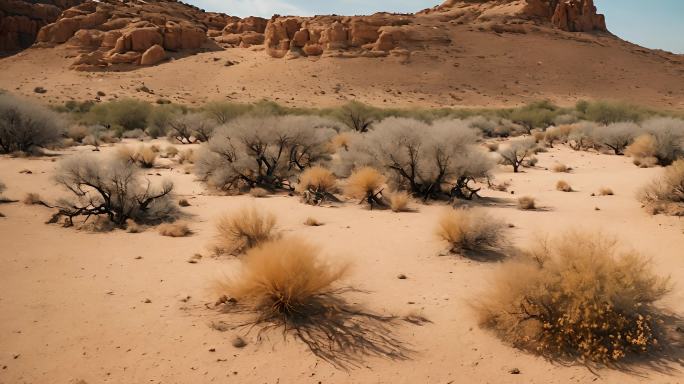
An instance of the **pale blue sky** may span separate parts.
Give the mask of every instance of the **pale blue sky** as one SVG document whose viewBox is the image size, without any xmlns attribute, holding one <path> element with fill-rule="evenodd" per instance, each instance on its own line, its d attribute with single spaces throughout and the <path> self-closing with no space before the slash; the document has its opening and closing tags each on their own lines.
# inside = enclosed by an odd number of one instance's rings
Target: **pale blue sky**
<svg viewBox="0 0 684 384">
<path fill-rule="evenodd" d="M 600 12 L 606 15 L 609 30 L 624 39 L 651 48 L 658 48 L 684 54 L 684 0 L 594 0 Z M 269 17 L 273 14 L 311 15 L 336 13 L 345 15 L 368 14 L 379 11 L 406 12 L 413 12 L 439 4 L 441 0 L 349 0 L 323 1 L 301 0 L 186 0 L 208 11 L 218 11 L 242 17 L 252 15 Z"/>
</svg>

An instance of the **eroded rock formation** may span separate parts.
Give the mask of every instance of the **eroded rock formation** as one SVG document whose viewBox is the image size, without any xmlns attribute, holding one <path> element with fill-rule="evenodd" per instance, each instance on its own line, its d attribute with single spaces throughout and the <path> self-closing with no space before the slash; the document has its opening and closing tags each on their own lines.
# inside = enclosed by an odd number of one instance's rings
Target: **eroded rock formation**
<svg viewBox="0 0 684 384">
<path fill-rule="evenodd" d="M 0 50 L 5 52 L 21 50 L 27 48 L 33 44 L 40 29 L 44 26 L 57 20 L 63 10 L 82 3 L 85 0 L 48 0 L 34 1 L 12 0 L 0 0 Z"/>
</svg>

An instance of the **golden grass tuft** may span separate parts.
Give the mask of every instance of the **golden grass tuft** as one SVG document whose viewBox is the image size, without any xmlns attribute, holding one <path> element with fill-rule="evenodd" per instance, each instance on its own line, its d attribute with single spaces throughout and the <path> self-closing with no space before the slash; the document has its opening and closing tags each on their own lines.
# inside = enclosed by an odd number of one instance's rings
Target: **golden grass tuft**
<svg viewBox="0 0 684 384">
<path fill-rule="evenodd" d="M 389 194 L 389 199 L 390 207 L 393 212 L 405 212 L 409 210 L 410 195 L 404 191 L 395 191 Z"/>
<path fill-rule="evenodd" d="M 138 225 L 135 221 L 131 219 L 127 219 L 125 225 L 126 223 L 126 231 L 129 233 L 140 233 L 144 231 L 145 230 L 144 226 Z"/>
<path fill-rule="evenodd" d="M 475 209 L 447 209 L 440 218 L 436 233 L 439 238 L 447 242 L 450 246 L 450 250 L 455 253 L 466 252 L 480 252 L 498 250 L 506 243 L 505 232 L 506 225 L 502 222 L 492 217 L 483 211 Z"/>
<path fill-rule="evenodd" d="M 303 193 L 301 192 L 310 191 L 316 193 L 331 193 L 335 188 L 337 181 L 333 173 L 329 170 L 320 166 L 315 166 L 308 168 L 299 175 L 299 182 L 296 187 L 297 192 Z"/>
<path fill-rule="evenodd" d="M 528 196 L 523 196 L 518 199 L 518 208 L 522 210 L 532 210 L 536 209 L 536 201 L 534 197 Z"/>
<path fill-rule="evenodd" d="M 192 232 L 186 223 L 182 222 L 176 222 L 174 223 L 166 223 L 160 224 L 157 228 L 160 235 L 170 237 L 186 237 L 192 234 Z"/>
<path fill-rule="evenodd" d="M 347 132 L 343 132 L 338 134 L 331 139 L 330 145 L 330 149 L 332 153 L 339 151 L 341 149 L 348 150 L 351 139 L 351 135 Z"/>
<path fill-rule="evenodd" d="M 150 168 L 154 167 L 156 159 L 158 155 L 158 151 L 156 151 L 150 146 L 141 146 L 135 154 L 135 158 L 137 163 L 143 168 Z"/>
<path fill-rule="evenodd" d="M 651 158 L 655 158 L 658 151 L 658 145 L 654 136 L 647 133 L 639 136 L 628 146 L 625 149 L 625 155 L 628 156 L 633 157 L 636 165 L 645 164 L 642 159 Z"/>
<path fill-rule="evenodd" d="M 564 164 L 560 163 L 556 163 L 552 168 L 552 171 L 558 173 L 566 173 L 571 169 Z"/>
<path fill-rule="evenodd" d="M 237 300 L 237 303 L 259 314 L 260 321 L 293 322 L 307 316 L 310 310 L 317 306 L 322 298 L 335 292 L 335 284 L 348 273 L 348 264 L 334 267 L 322 261 L 319 257 L 320 250 L 306 241 L 296 238 L 281 238 L 261 245 L 248 251 L 244 257 L 241 272 L 237 277 L 216 283 L 218 296 L 225 296 Z"/>
<path fill-rule="evenodd" d="M 633 160 L 633 164 L 641 168 L 652 168 L 657 166 L 658 164 L 658 159 L 655 157 L 634 157 Z"/>
<path fill-rule="evenodd" d="M 386 181 L 386 177 L 377 170 L 371 167 L 363 167 L 354 171 L 349 177 L 344 188 L 344 194 L 350 198 L 359 199 L 364 199 L 371 195 L 375 194 L 382 188 Z"/>
<path fill-rule="evenodd" d="M 612 189 L 607 187 L 603 187 L 599 189 L 599 195 L 602 196 L 610 196 L 614 195 L 614 193 Z"/>
<path fill-rule="evenodd" d="M 304 225 L 309 226 L 320 226 L 324 225 L 323 223 L 312 217 L 308 217 L 304 222 Z"/>
<path fill-rule="evenodd" d="M 272 214 L 258 210 L 254 207 L 243 208 L 235 212 L 227 214 L 220 218 L 217 224 L 218 237 L 217 238 L 217 250 L 221 253 L 241 253 L 257 246 L 265 242 L 277 239 L 279 235 L 276 229 L 276 217 Z"/>
<path fill-rule="evenodd" d="M 542 240 L 520 258 L 501 265 L 496 283 L 477 306 L 482 325 L 492 329 L 505 341 L 517 347 L 551 357 L 566 360 L 576 359 L 603 364 L 614 362 L 631 355 L 651 352 L 660 346 L 658 327 L 659 314 L 654 304 L 668 292 L 669 282 L 653 274 L 649 261 L 635 252 L 617 252 L 616 242 L 596 233 L 570 232 L 550 240 Z"/>
<path fill-rule="evenodd" d="M 674 162 L 669 166 L 665 168 L 663 174 L 641 189 L 638 194 L 638 199 L 654 213 L 666 212 L 675 215 L 679 215 L 684 214 L 684 158 Z"/>
<path fill-rule="evenodd" d="M 556 188 L 558 191 L 567 192 L 572 192 L 573 190 L 569 183 L 563 180 L 559 180 L 556 184 Z"/>
</svg>

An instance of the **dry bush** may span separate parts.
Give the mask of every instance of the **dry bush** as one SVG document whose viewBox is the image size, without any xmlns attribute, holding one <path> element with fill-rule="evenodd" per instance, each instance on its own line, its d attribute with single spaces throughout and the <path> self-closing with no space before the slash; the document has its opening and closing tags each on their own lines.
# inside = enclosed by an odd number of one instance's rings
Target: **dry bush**
<svg viewBox="0 0 684 384">
<path fill-rule="evenodd" d="M 128 219 L 125 224 L 126 230 L 129 233 L 140 233 L 144 231 L 145 227 L 136 223 L 136 222 L 130 219 Z"/>
<path fill-rule="evenodd" d="M 534 131 L 532 134 L 533 139 L 534 137 L 535 143 L 539 143 L 543 141 L 544 141 L 545 136 L 545 132 L 541 131 Z"/>
<path fill-rule="evenodd" d="M 308 204 L 317 205 L 326 200 L 335 200 L 333 194 L 337 181 L 333 173 L 329 170 L 320 166 L 315 166 L 307 169 L 299 175 L 299 182 L 296 186 L 296 191 L 302 194 L 304 202 Z"/>
<path fill-rule="evenodd" d="M 191 206 L 191 205 L 187 199 L 181 199 L 178 201 L 178 205 L 182 207 L 187 207 Z"/>
<path fill-rule="evenodd" d="M 58 200 L 57 205 L 59 211 L 52 220 L 56 220 L 61 216 L 65 216 L 71 225 L 74 217 L 104 216 L 116 226 L 124 226 L 127 219 L 132 219 L 137 222 L 156 222 L 172 220 L 177 215 L 177 207 L 173 202 L 173 182 L 163 181 L 159 188 L 152 187 L 148 180 L 142 181 L 140 169 L 130 162 L 117 159 L 102 159 L 94 156 L 81 155 L 67 158 L 60 163 L 54 180 L 74 195 L 70 198 Z"/>
<path fill-rule="evenodd" d="M 629 145 L 640 130 L 640 128 L 636 123 L 623 122 L 615 123 L 602 127 L 598 128 L 593 131 L 594 136 L 592 139 L 594 142 L 599 143 L 611 149 L 615 155 L 622 155 L 625 148 Z"/>
<path fill-rule="evenodd" d="M 48 206 L 41 198 L 39 194 L 30 192 L 26 194 L 22 200 L 22 203 L 26 205 L 41 205 Z"/>
<path fill-rule="evenodd" d="M 515 173 L 519 172 L 519 168 L 527 158 L 533 154 L 533 150 L 536 145 L 534 139 L 520 139 L 510 142 L 507 146 L 500 148 L 498 152 L 502 159 L 503 164 L 512 166 Z"/>
<path fill-rule="evenodd" d="M 538 162 L 538 158 L 533 156 L 534 157 L 531 157 L 522 162 L 522 166 L 525 167 L 530 168 L 536 166 L 536 165 Z"/>
<path fill-rule="evenodd" d="M 653 118 L 642 122 L 642 129 L 653 137 L 654 151 L 646 157 L 653 157 L 657 159 L 658 164 L 665 166 L 684 156 L 684 120 L 672 118 Z"/>
<path fill-rule="evenodd" d="M 199 177 L 213 187 L 220 190 L 241 190 L 245 187 L 261 186 L 273 190 L 290 188 L 292 179 L 301 171 L 307 168 L 330 160 L 331 156 L 328 145 L 336 131 L 330 127 L 335 125 L 335 122 L 313 116 L 269 116 L 267 117 L 241 117 L 233 120 L 217 129 L 208 143 L 199 154 L 196 162 L 195 171 Z"/>
<path fill-rule="evenodd" d="M 173 223 L 164 223 L 158 226 L 158 231 L 162 236 L 173 237 L 184 237 L 188 236 L 192 234 L 192 232 L 186 223 L 182 222 L 177 222 Z"/>
<path fill-rule="evenodd" d="M 612 189 L 607 187 L 603 187 L 599 189 L 599 195 L 602 196 L 610 196 L 614 195 L 614 193 Z"/>
<path fill-rule="evenodd" d="M 332 138 L 330 142 L 330 147 L 332 152 L 336 152 L 341 149 L 348 150 L 350 145 L 351 137 L 351 133 L 347 132 L 341 132 Z"/>
<path fill-rule="evenodd" d="M 150 168 L 154 167 L 154 166 L 158 153 L 154 151 L 152 147 L 147 146 L 141 146 L 137 151 L 135 155 L 137 163 L 143 168 Z"/>
<path fill-rule="evenodd" d="M 384 205 L 381 197 L 382 193 L 382 189 L 386 181 L 385 176 L 375 169 L 370 167 L 362 167 L 362 168 L 355 170 L 346 181 L 344 188 L 344 194 L 348 197 L 368 202 L 368 203 L 372 209 L 376 205 Z"/>
<path fill-rule="evenodd" d="M 73 125 L 68 128 L 66 132 L 66 136 L 71 139 L 78 143 L 82 143 L 87 136 L 91 134 L 90 130 L 87 126 L 81 125 Z"/>
<path fill-rule="evenodd" d="M 637 161 L 637 159 L 654 158 L 657 152 L 657 143 L 655 137 L 652 135 L 647 133 L 639 136 L 625 149 L 625 155 L 632 157 Z"/>
<path fill-rule="evenodd" d="M 557 163 L 553 165 L 552 170 L 553 172 L 560 173 L 566 173 L 571 169 L 564 164 L 560 163 Z"/>
<path fill-rule="evenodd" d="M 219 221 L 217 225 L 218 236 L 217 237 L 217 250 L 221 253 L 227 253 L 238 254 L 255 247 L 265 242 L 270 241 L 279 237 L 278 231 L 276 229 L 276 217 L 272 214 L 258 210 L 254 207 L 241 209 L 223 216 Z"/>
<path fill-rule="evenodd" d="M 179 150 L 175 146 L 171 145 L 169 145 L 165 147 L 164 152 L 164 156 L 168 158 L 172 158 L 179 154 Z"/>
<path fill-rule="evenodd" d="M 321 261 L 318 248 L 298 238 L 281 238 L 264 244 L 248 251 L 243 260 L 241 272 L 237 277 L 219 282 L 217 286 L 218 294 L 233 298 L 240 304 L 257 313 L 259 318 L 258 322 L 267 322 L 288 323 L 302 320 L 319 301 L 329 295 L 335 293 L 336 283 L 345 276 L 348 270 L 348 265 L 335 267 Z"/>
<path fill-rule="evenodd" d="M 638 157 L 634 157 L 633 162 L 635 165 L 641 168 L 652 168 L 658 165 L 658 159 L 655 157 L 643 157 L 645 158 Z"/>
<path fill-rule="evenodd" d="M 394 212 L 405 212 L 409 210 L 410 195 L 404 191 L 395 191 L 390 193 L 388 197 L 391 210 Z"/>
<path fill-rule="evenodd" d="M 535 198 L 534 198 L 530 196 L 523 196 L 518 199 L 518 205 L 519 209 L 526 210 L 532 210 L 536 209 L 536 203 Z"/>
<path fill-rule="evenodd" d="M 190 113 L 188 114 L 180 114 L 172 117 L 167 121 L 168 135 L 170 137 L 182 144 L 190 144 L 199 141 L 208 141 L 214 130 L 215 122 L 200 113 Z"/>
<path fill-rule="evenodd" d="M 497 152 L 499 148 L 499 143 L 497 142 L 487 142 L 485 145 L 486 148 L 491 152 Z"/>
<path fill-rule="evenodd" d="M 492 217 L 483 211 L 475 209 L 448 209 L 441 217 L 438 224 L 437 233 L 438 237 L 449 243 L 451 251 L 456 253 L 467 252 L 478 252 L 498 251 L 507 243 L 504 232 L 506 227 L 504 223 Z"/>
<path fill-rule="evenodd" d="M 573 190 L 572 188 L 567 182 L 563 180 L 559 180 L 556 184 L 556 188 L 558 191 L 567 192 L 572 192 Z"/>
<path fill-rule="evenodd" d="M 257 198 L 264 198 L 268 196 L 270 192 L 263 188 L 259 187 L 254 187 L 256 188 L 251 188 L 249 191 L 250 196 Z"/>
<path fill-rule="evenodd" d="M 0 153 L 7 153 L 20 152 L 29 153 L 38 147 L 43 147 L 59 143 L 64 128 L 61 117 L 56 113 L 44 107 L 22 99 L 16 98 L 8 94 L 0 94 Z"/>
<path fill-rule="evenodd" d="M 305 221 L 304 224 L 308 226 L 322 226 L 323 224 L 323 223 L 312 217 L 308 217 Z"/>
<path fill-rule="evenodd" d="M 187 163 L 194 164 L 195 160 L 195 151 L 191 148 L 186 148 L 186 149 L 179 151 L 177 157 L 178 155 L 178 163 L 181 164 Z"/>
<path fill-rule="evenodd" d="M 653 304 L 668 292 L 668 281 L 655 275 L 648 261 L 635 252 L 618 252 L 615 241 L 594 233 L 570 232 L 556 238 L 541 241 L 520 259 L 502 265 L 496 285 L 486 294 L 479 306 L 482 324 L 496 331 L 501 338 L 517 347 L 555 358 L 570 360 L 578 359 L 603 364 L 614 362 L 632 354 L 651 352 L 661 345 L 658 330 L 659 315 Z"/>
<path fill-rule="evenodd" d="M 486 178 L 493 164 L 487 153 L 477 144 L 478 132 L 471 128 L 463 120 L 437 120 L 430 124 L 418 120 L 405 118 L 388 118 L 374 125 L 372 130 L 366 134 L 356 137 L 349 150 L 341 155 L 342 163 L 346 168 L 344 173 L 361 166 L 370 166 L 380 170 L 387 170 L 392 182 L 398 189 L 407 190 L 413 195 L 426 199 L 445 197 L 453 197 L 469 199 L 477 195 L 478 189 L 470 188 L 469 183 Z"/>
<path fill-rule="evenodd" d="M 639 193 L 639 200 L 647 206 L 658 208 L 654 211 L 662 211 L 669 212 L 676 215 L 684 214 L 684 160 L 677 160 L 669 166 L 664 169 L 663 175 L 653 181 L 642 189 Z"/>
</svg>

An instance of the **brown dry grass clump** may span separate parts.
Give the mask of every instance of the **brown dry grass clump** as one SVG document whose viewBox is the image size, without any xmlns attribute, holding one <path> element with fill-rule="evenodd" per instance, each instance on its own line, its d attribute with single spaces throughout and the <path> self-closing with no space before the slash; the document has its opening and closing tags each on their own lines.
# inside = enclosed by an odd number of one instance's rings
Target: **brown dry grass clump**
<svg viewBox="0 0 684 384">
<path fill-rule="evenodd" d="M 559 180 L 556 184 L 556 188 L 558 191 L 567 192 L 572 192 L 573 190 L 572 188 L 567 182 L 563 180 Z"/>
<path fill-rule="evenodd" d="M 518 199 L 518 205 L 519 209 L 526 210 L 532 210 L 536 209 L 536 201 L 534 197 L 528 196 L 523 196 Z"/>
<path fill-rule="evenodd" d="M 124 146 L 117 149 L 116 155 L 120 160 L 138 164 L 141 168 L 153 168 L 158 154 L 151 146 L 141 146 L 135 150 L 129 146 Z"/>
<path fill-rule="evenodd" d="M 669 291 L 668 281 L 655 275 L 648 261 L 635 252 L 618 253 L 615 242 L 595 233 L 570 232 L 549 241 L 541 241 L 520 259 L 503 264 L 496 283 L 478 306 L 483 325 L 496 331 L 502 339 L 520 348 L 561 359 L 587 361 L 604 364 L 619 360 L 631 354 L 647 353 L 660 347 L 658 328 L 659 315 L 653 304 Z"/>
<path fill-rule="evenodd" d="M 345 276 L 348 270 L 348 265 L 334 267 L 321 261 L 318 248 L 298 238 L 284 238 L 265 243 L 248 251 L 244 257 L 240 275 L 233 279 L 222 281 L 217 284 L 217 293 L 221 296 L 229 297 L 258 314 L 260 322 L 288 323 L 297 321 L 300 317 L 304 317 L 327 296 L 335 293 L 336 283 Z"/>
<path fill-rule="evenodd" d="M 346 132 L 342 132 L 335 136 L 331 139 L 330 146 L 331 152 L 335 153 L 341 149 L 348 150 L 351 139 L 351 135 Z"/>
<path fill-rule="evenodd" d="M 610 196 L 614 195 L 614 193 L 612 189 L 607 187 L 603 187 L 599 189 L 599 195 L 602 196 Z"/>
<path fill-rule="evenodd" d="M 448 209 L 440 218 L 436 232 L 439 238 L 449 243 L 450 249 L 454 253 L 471 252 L 481 252 L 498 251 L 507 243 L 505 233 L 506 224 L 492 217 L 483 211 L 475 209 Z"/>
<path fill-rule="evenodd" d="M 306 169 L 299 177 L 299 182 L 296 187 L 296 191 L 302 194 L 302 200 L 308 204 L 317 205 L 326 200 L 335 200 L 333 194 L 337 182 L 336 178 L 330 170 L 320 166 L 314 166 Z"/>
<path fill-rule="evenodd" d="M 186 237 L 192 234 L 192 232 L 186 223 L 182 222 L 176 222 L 174 223 L 164 223 L 158 226 L 158 231 L 162 236 L 173 237 Z"/>
<path fill-rule="evenodd" d="M 371 208 L 375 205 L 383 205 L 381 198 L 382 188 L 386 181 L 386 177 L 377 170 L 371 167 L 363 167 L 354 171 L 349 177 L 344 188 L 344 194 L 350 198 L 357 199 L 368 202 Z"/>
<path fill-rule="evenodd" d="M 272 214 L 258 210 L 254 207 L 244 208 L 237 211 L 223 216 L 219 221 L 217 225 L 218 234 L 217 249 L 218 253 L 241 253 L 268 241 L 276 239 L 280 236 L 276 229 L 276 217 Z"/>
<path fill-rule="evenodd" d="M 191 148 L 187 148 L 178 152 L 177 157 L 178 163 L 181 164 L 187 163 L 194 164 L 195 160 L 195 153 L 193 149 Z"/>
<path fill-rule="evenodd" d="M 639 200 L 655 213 L 660 212 L 664 212 L 676 215 L 684 214 L 684 160 L 681 159 L 676 161 L 664 169 L 664 173 L 659 177 L 643 188 L 638 194 Z"/>
<path fill-rule="evenodd" d="M 658 144 L 654 136 L 650 134 L 642 134 L 635 139 L 625 150 L 625 155 L 633 158 L 634 164 L 640 167 L 645 168 L 653 167 L 658 164 L 658 160 L 656 156 L 658 152 Z"/>
<path fill-rule="evenodd" d="M 187 199 L 181 199 L 178 201 L 178 205 L 181 207 L 187 207 L 191 206 L 191 205 Z"/>
<path fill-rule="evenodd" d="M 323 223 L 312 217 L 308 217 L 305 221 L 304 224 L 308 226 L 322 226 L 323 224 Z"/>
<path fill-rule="evenodd" d="M 558 173 L 565 173 L 569 172 L 570 169 L 564 164 L 560 163 L 556 163 L 552 168 L 552 171 Z"/>
<path fill-rule="evenodd" d="M 39 194 L 30 192 L 25 195 L 26 196 L 22 199 L 22 203 L 26 205 L 36 205 L 43 204 L 43 202 Z"/>
<path fill-rule="evenodd" d="M 172 158 L 178 155 L 179 151 L 176 147 L 172 145 L 169 145 L 165 147 L 164 152 L 164 156 L 168 158 Z"/>
<path fill-rule="evenodd" d="M 389 199 L 390 207 L 393 212 L 405 212 L 409 210 L 410 195 L 404 191 L 394 191 L 389 195 Z"/>
<path fill-rule="evenodd" d="M 126 231 L 129 233 L 140 233 L 144 231 L 145 227 L 136 223 L 134 220 L 129 219 L 125 221 Z"/>
</svg>

